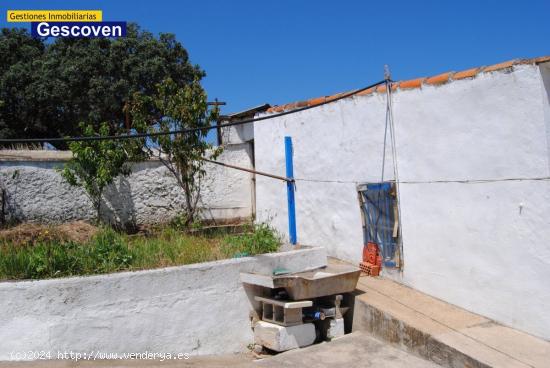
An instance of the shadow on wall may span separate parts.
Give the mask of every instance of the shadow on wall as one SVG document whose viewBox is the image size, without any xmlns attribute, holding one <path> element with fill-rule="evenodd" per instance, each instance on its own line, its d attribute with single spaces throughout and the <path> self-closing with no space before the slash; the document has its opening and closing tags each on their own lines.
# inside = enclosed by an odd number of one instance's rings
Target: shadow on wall
<svg viewBox="0 0 550 368">
<path fill-rule="evenodd" d="M 57 170 L 65 164 L 66 152 L 37 152 L 24 150 L 20 152 L 0 153 L 0 189 L 4 189 L 6 194 L 4 203 L 5 223 L 27 222 L 56 224 L 79 220 L 89 221 L 95 218 L 95 211 L 83 188 L 70 186 L 61 176 Z M 132 230 L 138 225 L 164 223 L 178 215 L 185 206 L 185 196 L 172 174 L 158 161 L 133 163 L 131 176 L 118 178 L 106 188 L 102 200 L 101 216 L 105 221 L 121 229 Z M 207 219 L 218 220 L 249 218 L 251 210 L 250 187 L 249 174 L 236 173 L 208 167 L 208 176 L 212 176 L 202 189 L 201 206 Z M 241 166 L 250 165 L 249 159 L 244 155 L 246 147 L 240 146 L 226 152 L 226 159 Z"/>
<path fill-rule="evenodd" d="M 95 218 L 95 211 L 83 188 L 70 186 L 56 170 L 63 166 L 62 162 L 33 162 L 16 161 L 14 162 L 2 162 L 0 170 L 0 193 L 4 190 L 4 201 L 0 205 L 0 210 L 3 206 L 3 217 L 0 212 L 0 220 L 6 224 L 14 224 L 22 222 L 47 223 L 55 224 L 79 220 L 90 221 Z M 168 219 L 174 215 L 174 206 L 181 202 L 177 189 L 169 176 L 163 175 L 163 171 L 158 169 L 158 163 L 154 162 L 136 164 L 131 176 L 116 178 L 114 182 L 105 189 L 101 205 L 101 218 L 116 228 L 130 232 L 136 230 L 139 224 L 152 215 L 153 223 Z"/>
<path fill-rule="evenodd" d="M 550 172 L 550 63 L 545 63 L 540 65 L 539 69 L 541 74 L 543 85 L 543 94 L 544 114 L 545 126 L 547 141 L 548 167 Z"/>
<path fill-rule="evenodd" d="M 102 200 L 102 206 L 101 215 L 103 219 L 114 227 L 123 229 L 131 232 L 137 228 L 136 213 L 134 202 L 131 193 L 131 186 L 129 180 L 124 177 L 120 177 L 111 185 L 106 190 Z M 19 169 L 0 171 L 0 197 L 0 205 L 2 212 L 0 215 L 0 219 L 4 224 L 17 223 L 23 221 L 29 220 L 25 214 L 19 205 L 20 178 L 22 174 Z M 68 215 L 66 220 L 69 221 L 76 217 Z M 41 222 L 39 217 L 30 219 L 30 220 Z M 89 216 L 78 216 L 77 214 L 76 219 L 85 218 Z M 69 190 L 74 191 L 74 187 Z M 81 200 L 84 198 L 77 198 Z"/>
<path fill-rule="evenodd" d="M 131 233 L 136 231 L 138 227 L 137 224 L 135 204 L 132 195 L 131 185 L 127 177 L 119 177 L 112 185 L 108 186 L 103 197 L 101 215 L 102 219 L 117 228 L 120 228 Z"/>
<path fill-rule="evenodd" d="M 12 223 L 18 221 L 18 208 L 17 203 L 15 199 L 17 195 L 18 187 L 19 170 L 15 169 L 16 170 L 7 171 L 0 173 L 0 191 L 1 211 L 0 215 L 1 225 Z M 8 179 L 14 182 L 13 190 L 8 190 L 6 183 Z"/>
</svg>

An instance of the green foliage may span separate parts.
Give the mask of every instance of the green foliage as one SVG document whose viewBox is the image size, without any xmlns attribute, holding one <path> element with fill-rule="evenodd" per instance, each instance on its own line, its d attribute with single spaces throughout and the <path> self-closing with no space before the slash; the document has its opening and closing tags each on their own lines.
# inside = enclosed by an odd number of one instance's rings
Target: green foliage
<svg viewBox="0 0 550 368">
<path fill-rule="evenodd" d="M 130 236 L 119 233 L 107 227 L 102 228 L 90 241 L 84 244 L 54 240 L 43 240 L 33 244 L 15 244 L 7 242 L 0 245 L 0 279 L 37 279 L 96 274 L 128 270 L 146 269 L 211 261 L 239 256 L 252 255 L 277 251 L 280 241 L 274 231 L 266 225 L 259 225 L 246 234 L 236 235 L 220 235 L 212 237 L 195 236 L 183 233 L 171 227 L 164 228 L 150 236 Z"/>
<path fill-rule="evenodd" d="M 100 214 L 102 195 L 106 187 L 113 182 L 116 177 L 120 175 L 130 175 L 129 161 L 140 158 L 142 140 L 90 140 L 88 141 L 78 141 L 69 143 L 69 147 L 72 152 L 73 156 L 61 171 L 61 174 L 70 185 L 84 188 L 93 205 L 96 210 L 96 221 L 102 220 Z M 81 124 L 82 131 L 82 135 L 86 137 L 92 137 L 98 135 L 109 135 L 110 131 L 109 126 L 105 123 L 100 126 L 98 133 L 91 124 Z"/>
<path fill-rule="evenodd" d="M 142 93 L 136 93 L 129 107 L 134 126 L 139 132 L 163 132 L 196 129 L 193 132 L 152 137 L 152 144 L 149 150 L 149 155 L 157 157 L 168 169 L 173 175 L 184 192 L 186 200 L 186 207 L 183 212 L 186 220 L 185 226 L 189 225 L 195 221 L 198 202 L 200 198 L 200 181 L 206 175 L 203 158 L 209 154 L 212 159 L 216 158 L 221 152 L 221 148 L 215 149 L 205 139 L 212 122 L 217 119 L 218 114 L 217 110 L 209 111 L 207 103 L 207 97 L 197 78 L 188 85 L 181 87 L 171 79 L 167 79 L 158 85 L 156 94 L 148 96 Z M 157 110 L 160 115 L 150 113 Z"/>
<path fill-rule="evenodd" d="M 0 102 L 0 137 L 11 138 L 26 132 L 27 136 L 31 134 L 44 134 L 45 127 L 40 114 L 44 113 L 42 106 L 37 103 L 39 91 L 35 90 L 35 82 L 38 77 L 37 70 L 41 68 L 41 60 L 45 52 L 45 47 L 42 41 L 33 38 L 23 29 L 15 29 L 3 28 L 0 34 Z"/>
<path fill-rule="evenodd" d="M 178 231 L 187 231 L 191 229 L 199 230 L 204 226 L 199 219 L 195 219 L 195 220 L 191 222 L 188 217 L 186 213 L 182 213 L 177 215 L 169 222 L 169 226 L 174 229 Z"/>
<path fill-rule="evenodd" d="M 124 110 L 135 92 L 151 95 L 156 92 L 156 85 L 170 77 L 178 87 L 183 87 L 206 75 L 199 67 L 191 64 L 186 50 L 173 34 L 160 34 L 156 38 L 152 33 L 142 30 L 135 24 L 128 24 L 127 37 L 113 39 L 105 38 L 58 38 L 52 43 L 47 44 L 43 40 L 32 38 L 26 30 L 3 28 L 0 37 L 0 99 L 3 103 L 0 107 L 0 137 L 5 138 L 41 137 L 75 135 L 79 132 L 76 122 L 85 121 L 92 123 L 97 131 L 101 123 L 107 122 L 112 129 L 124 125 L 128 128 L 132 123 Z M 153 105 L 150 114 L 158 114 Z"/>
<path fill-rule="evenodd" d="M 88 261 L 85 268 L 92 273 L 102 273 L 115 271 L 128 268 L 132 264 L 133 256 L 131 251 L 121 235 L 117 233 L 111 228 L 107 228 L 99 232 L 93 239 L 92 246 L 84 249 L 83 259 Z"/>
<path fill-rule="evenodd" d="M 133 258 L 132 254 L 120 235 L 105 227 L 89 244 L 79 244 L 72 242 L 61 243 L 53 242 L 45 242 L 30 246 L 11 246 L 7 244 L 0 247 L 0 277 L 10 279 L 36 279 L 111 272 L 127 269 L 131 266 Z"/>
<path fill-rule="evenodd" d="M 234 256 L 238 257 L 263 253 L 276 252 L 280 244 L 280 239 L 272 228 L 266 224 L 259 224 L 254 227 L 251 232 L 245 234 L 226 236 L 223 242 L 222 252 L 229 256 Z"/>
</svg>

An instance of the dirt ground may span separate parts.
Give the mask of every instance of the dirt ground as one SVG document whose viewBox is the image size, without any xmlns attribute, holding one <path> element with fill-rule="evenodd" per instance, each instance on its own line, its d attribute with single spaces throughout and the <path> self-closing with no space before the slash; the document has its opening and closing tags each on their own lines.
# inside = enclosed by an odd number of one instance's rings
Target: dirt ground
<svg viewBox="0 0 550 368">
<path fill-rule="evenodd" d="M 44 225 L 28 223 L 17 225 L 16 226 L 0 230 L 0 244 L 4 242 L 11 242 L 15 244 L 28 245 L 32 245 L 39 241 L 58 241 L 63 242 L 72 241 L 80 243 L 84 243 L 97 233 L 98 228 L 90 224 L 83 221 L 75 221 L 58 225 Z"/>
</svg>

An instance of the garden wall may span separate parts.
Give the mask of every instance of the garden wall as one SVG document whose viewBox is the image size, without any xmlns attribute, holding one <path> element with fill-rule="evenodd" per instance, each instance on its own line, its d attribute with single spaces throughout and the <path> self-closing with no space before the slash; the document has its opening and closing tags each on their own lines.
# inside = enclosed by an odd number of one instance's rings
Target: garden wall
<svg viewBox="0 0 550 368">
<path fill-rule="evenodd" d="M 309 270 L 327 265 L 325 248 L 305 248 L 299 250 L 169 268 L 84 277 L 0 283 L 0 360 L 13 360 L 19 352 L 19 359 L 24 358 L 23 352 L 36 351 L 50 352 L 53 358 L 57 358 L 57 352 L 89 353 L 187 353 L 191 355 L 224 354 L 245 351 L 253 339 L 249 318 L 250 301 L 240 281 L 240 272 L 252 272 L 270 274 L 276 268 L 284 268 L 292 271 Z"/>
<path fill-rule="evenodd" d="M 64 164 L 71 156 L 70 152 L 50 151 L 0 151 L 0 188 L 4 188 L 6 193 L 4 213 L 7 220 L 49 223 L 59 223 L 75 220 L 85 220 L 93 218 L 95 212 L 83 189 L 69 186 L 56 170 Z M 169 171 L 158 161 L 153 160 L 134 164 L 132 174 L 128 177 L 120 177 L 108 189 L 104 197 L 102 216 L 115 223 L 127 226 L 132 225 L 165 222 L 176 215 L 184 208 L 185 196 Z M 252 174 L 207 163 L 206 167 L 208 174 L 202 185 L 202 216 L 207 219 L 226 220 L 251 217 L 253 205 Z M 218 160 L 235 165 L 252 168 L 252 156 L 250 144 L 227 145 Z"/>
</svg>

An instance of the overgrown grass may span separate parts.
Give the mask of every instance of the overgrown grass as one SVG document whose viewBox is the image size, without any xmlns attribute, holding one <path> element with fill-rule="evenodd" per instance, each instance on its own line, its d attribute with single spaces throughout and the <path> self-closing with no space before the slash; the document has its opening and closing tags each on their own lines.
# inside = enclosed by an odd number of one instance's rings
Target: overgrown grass
<svg viewBox="0 0 550 368">
<path fill-rule="evenodd" d="M 50 241 L 48 240 L 32 244 L 16 244 L 9 242 L 0 245 L 0 279 L 8 280 L 25 279 L 37 279 L 96 274 L 130 270 L 145 269 L 204 262 L 222 259 L 252 255 L 277 251 L 280 241 L 275 232 L 267 225 L 257 225 L 244 234 L 236 235 L 216 234 L 208 236 L 190 235 L 170 227 L 160 229 L 150 236 L 132 236 L 120 233 L 108 228 L 101 229 L 90 241 L 85 243 Z"/>
</svg>

